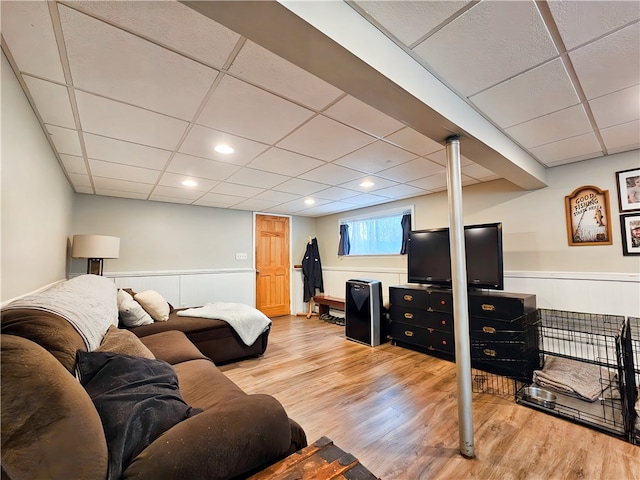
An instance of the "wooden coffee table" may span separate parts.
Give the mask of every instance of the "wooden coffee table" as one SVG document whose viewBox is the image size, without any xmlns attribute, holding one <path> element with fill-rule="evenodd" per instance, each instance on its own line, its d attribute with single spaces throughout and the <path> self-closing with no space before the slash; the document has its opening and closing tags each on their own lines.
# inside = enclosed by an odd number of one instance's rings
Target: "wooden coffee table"
<svg viewBox="0 0 640 480">
<path fill-rule="evenodd" d="M 253 476 L 248 480 L 313 480 L 380 480 L 362 465 L 353 455 L 346 453 L 338 447 L 327 437 L 322 437 L 311 445 L 293 454 Z"/>
</svg>

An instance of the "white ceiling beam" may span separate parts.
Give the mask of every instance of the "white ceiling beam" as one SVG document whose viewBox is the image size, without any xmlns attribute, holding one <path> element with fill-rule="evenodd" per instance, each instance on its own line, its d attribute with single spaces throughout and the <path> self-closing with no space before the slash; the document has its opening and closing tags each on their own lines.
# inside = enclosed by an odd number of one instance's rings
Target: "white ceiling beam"
<svg viewBox="0 0 640 480">
<path fill-rule="evenodd" d="M 254 42 L 434 140 L 443 144 L 453 134 L 461 136 L 461 151 L 465 156 L 528 191 L 546 186 L 546 172 L 544 167 L 479 114 L 347 4 L 340 1 L 196 1 L 181 2 L 206 16 Z"/>
</svg>

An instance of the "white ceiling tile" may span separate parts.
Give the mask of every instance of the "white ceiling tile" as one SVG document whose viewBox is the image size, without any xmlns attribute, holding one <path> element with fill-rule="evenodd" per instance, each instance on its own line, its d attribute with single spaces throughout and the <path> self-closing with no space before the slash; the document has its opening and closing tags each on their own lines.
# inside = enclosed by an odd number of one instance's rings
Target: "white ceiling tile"
<svg viewBox="0 0 640 480">
<path fill-rule="evenodd" d="M 242 136 L 266 143 L 272 144 L 286 135 L 300 124 L 313 116 L 314 112 L 233 77 L 226 75 L 217 87 L 198 118 L 197 123 L 208 127 Z"/>
<path fill-rule="evenodd" d="M 414 1 L 393 1 L 383 0 L 369 1 L 358 0 L 354 2 L 360 7 L 371 17 L 408 47 L 466 5 L 469 1 L 426 1 L 422 0 Z"/>
<path fill-rule="evenodd" d="M 383 137 L 399 130 L 405 126 L 402 123 L 384 114 L 352 96 L 347 95 L 324 111 L 323 114 L 341 122 L 355 127 L 365 132 L 379 137 Z"/>
<path fill-rule="evenodd" d="M 424 190 L 431 191 L 439 191 L 445 189 L 447 184 L 446 173 L 440 173 L 434 175 L 422 178 L 414 181 L 408 182 L 408 184 Z"/>
<path fill-rule="evenodd" d="M 382 141 L 377 141 L 364 147 L 334 161 L 333 163 L 347 167 L 367 173 L 375 173 L 379 171 L 399 165 L 415 158 L 416 155 L 386 142 Z"/>
<path fill-rule="evenodd" d="M 640 72 L 640 22 L 627 27 L 604 38 L 573 51 L 569 55 L 581 85 L 588 100 L 622 89 L 638 84 L 638 72 Z"/>
<path fill-rule="evenodd" d="M 73 186 L 75 192 L 85 194 L 94 194 L 94 191 L 92 187 L 86 186 Z"/>
<path fill-rule="evenodd" d="M 170 151 L 115 139 L 87 133 L 85 133 L 84 138 L 87 155 L 89 158 L 116 163 L 127 164 L 135 166 L 160 170 L 163 169 L 169 158 L 171 153 Z"/>
<path fill-rule="evenodd" d="M 272 190 L 268 190 L 259 194 L 254 197 L 256 199 L 264 200 L 280 203 L 288 202 L 296 200 L 300 198 L 300 195 L 282 192 Z"/>
<path fill-rule="evenodd" d="M 125 198 L 141 200 L 147 200 L 148 194 L 139 193 L 123 191 L 105 189 L 101 189 L 95 193 L 98 195 L 114 197 L 121 198 Z"/>
<path fill-rule="evenodd" d="M 604 128 L 633 121 L 640 118 L 640 84 L 632 87 L 588 101 L 597 124 L 599 128 Z"/>
<path fill-rule="evenodd" d="M 582 161 L 597 158 L 602 156 L 602 152 L 595 152 L 587 154 L 581 155 L 577 157 L 562 159 L 554 161 L 551 161 L 546 164 L 547 167 L 553 167 L 566 164 L 572 163 L 576 163 Z"/>
<path fill-rule="evenodd" d="M 73 173 L 69 173 L 68 175 L 74 187 L 78 188 L 79 187 L 91 187 L 91 181 L 88 175 L 82 174 Z"/>
<path fill-rule="evenodd" d="M 531 149 L 532 154 L 545 164 L 550 165 L 560 161 L 589 158 L 594 156 L 602 155 L 602 150 L 594 134 L 589 133 L 582 135 L 566 139 L 537 147 Z"/>
<path fill-rule="evenodd" d="M 445 167 L 424 158 L 417 158 L 417 159 L 389 169 L 378 172 L 377 175 L 400 182 L 405 182 L 432 175 L 444 171 Z"/>
<path fill-rule="evenodd" d="M 181 146 L 179 151 L 184 153 L 238 165 L 246 165 L 258 155 L 267 149 L 268 145 L 243 138 L 238 136 L 204 127 L 198 125 L 194 125 Z M 231 146 L 235 151 L 231 154 L 221 154 L 215 151 L 213 147 L 219 144 L 225 144 Z"/>
<path fill-rule="evenodd" d="M 241 167 L 232 164 L 210 160 L 185 154 L 177 153 L 171 161 L 167 169 L 168 172 L 202 178 L 216 180 L 225 180 L 232 174 L 239 170 Z"/>
<path fill-rule="evenodd" d="M 329 185 L 306 180 L 298 178 L 294 178 L 274 187 L 274 190 L 289 193 L 303 195 L 309 195 L 322 190 L 326 189 Z"/>
<path fill-rule="evenodd" d="M 234 184 L 230 183 L 222 182 L 211 190 L 211 193 L 226 194 L 228 195 L 244 197 L 245 198 L 252 197 L 266 190 L 262 188 L 258 188 L 251 186 Z"/>
<path fill-rule="evenodd" d="M 61 85 L 24 75 L 23 77 L 40 115 L 44 123 L 75 129 L 76 126 L 66 86 Z"/>
<path fill-rule="evenodd" d="M 639 19 L 640 15 L 640 10 L 636 1 L 616 1 L 612 0 L 598 1 L 549 1 L 548 5 L 551 11 L 566 48 L 569 50 L 588 42 L 616 29 Z"/>
<path fill-rule="evenodd" d="M 338 185 L 361 177 L 363 172 L 359 172 L 338 165 L 330 164 L 326 164 L 306 173 L 301 175 L 300 178 L 321 183 L 328 185 Z"/>
<path fill-rule="evenodd" d="M 397 182 L 392 181 L 384 178 L 372 175 L 368 175 L 352 181 L 340 184 L 339 187 L 350 189 L 361 193 L 365 193 L 376 192 L 381 189 L 397 185 Z M 362 187 L 360 184 L 366 181 L 375 184 L 368 187 Z"/>
<path fill-rule="evenodd" d="M 46 125 L 46 128 L 50 135 L 57 150 L 61 154 L 67 154 L 71 155 L 82 156 L 82 151 L 77 131 L 72 129 L 64 128 L 52 125 Z"/>
<path fill-rule="evenodd" d="M 65 171 L 69 173 L 87 174 L 87 169 L 83 157 L 63 154 L 60 154 L 60 158 L 64 167 Z"/>
<path fill-rule="evenodd" d="M 235 59 L 229 71 L 256 84 L 262 85 L 275 93 L 298 102 L 312 109 L 320 110 L 340 96 L 342 92 L 333 86 L 252 42 L 247 41 Z"/>
<path fill-rule="evenodd" d="M 158 185 L 153 190 L 150 199 L 165 198 L 173 198 L 184 199 L 188 200 L 193 201 L 202 196 L 204 192 L 200 191 L 186 188 L 178 188 L 170 186 Z"/>
<path fill-rule="evenodd" d="M 550 59 L 558 54 L 534 2 L 529 1 L 501 2 L 488 1 L 477 4 L 413 49 L 432 68 L 456 90 L 464 96 L 469 96 Z"/>
<path fill-rule="evenodd" d="M 187 127 L 187 122 L 122 103 L 76 90 L 75 93 L 81 122 L 83 130 L 88 132 L 141 144 L 170 150 L 174 149 Z"/>
<path fill-rule="evenodd" d="M 198 205 L 211 206 L 225 208 L 238 203 L 242 201 L 245 197 L 224 194 L 216 193 L 207 193 L 204 195 L 193 204 Z"/>
<path fill-rule="evenodd" d="M 250 210 L 255 211 L 264 211 L 275 206 L 279 204 L 280 202 L 271 201 L 262 199 L 252 198 L 251 199 L 245 200 L 239 203 L 234 205 L 234 209 Z"/>
<path fill-rule="evenodd" d="M 292 212 L 279 212 L 282 213 L 295 213 L 299 216 L 308 216 L 313 217 L 325 215 L 342 212 L 355 209 L 354 208 L 353 204 L 349 204 L 342 202 L 332 202 L 327 204 L 316 206 L 301 211 L 299 210 Z M 276 207 L 277 210 L 281 207 Z"/>
<path fill-rule="evenodd" d="M 571 107 L 519 124 L 504 131 L 526 148 L 530 148 L 592 131 L 592 127 L 582 104 Z"/>
<path fill-rule="evenodd" d="M 164 186 L 195 191 L 196 192 L 207 192 L 219 183 L 218 181 L 181 174 L 165 172 L 158 183 L 159 186 Z M 185 186 L 181 183 L 188 180 L 193 181 L 198 185 L 192 186 Z"/>
<path fill-rule="evenodd" d="M 280 142 L 276 146 L 327 161 L 331 161 L 367 144 L 373 142 L 375 138 L 323 116 L 317 116 Z"/>
<path fill-rule="evenodd" d="M 11 48 L 11 53 L 19 68 L 23 72 L 35 75 L 59 82 L 64 84 L 65 80 L 48 6 L 46 1 L 3 1 L 1 5 L 2 34 L 7 43 Z"/>
<path fill-rule="evenodd" d="M 473 96 L 469 98 L 475 105 L 499 125 L 504 128 L 577 104 L 580 100 L 560 59 L 555 59 Z"/>
<path fill-rule="evenodd" d="M 425 190 L 410 185 L 404 184 L 400 184 L 390 187 L 386 188 L 376 191 L 376 194 L 390 199 L 399 199 L 412 197 L 426 194 Z"/>
<path fill-rule="evenodd" d="M 149 198 L 150 201 L 164 202 L 166 203 L 189 204 L 193 203 L 192 199 L 175 197 L 155 195 L 151 195 Z"/>
<path fill-rule="evenodd" d="M 305 203 L 306 197 L 302 197 L 302 198 L 289 202 L 279 205 L 276 208 L 284 213 L 293 213 L 319 207 L 319 206 L 331 203 L 330 201 L 313 197 L 315 203 L 311 206 Z"/>
<path fill-rule="evenodd" d="M 343 203 L 347 203 L 355 205 L 364 206 L 373 205 L 383 203 L 389 199 L 380 195 L 368 194 L 362 194 L 343 200 Z"/>
<path fill-rule="evenodd" d="M 626 123 L 599 130 L 609 154 L 618 153 L 623 151 L 627 151 L 640 148 L 640 119 Z"/>
<path fill-rule="evenodd" d="M 389 141 L 420 156 L 435 152 L 444 148 L 444 146 L 433 140 L 421 134 L 409 127 L 406 127 L 401 130 L 386 137 L 385 140 Z"/>
<path fill-rule="evenodd" d="M 323 161 L 299 154 L 274 147 L 272 147 L 260 155 L 254 160 L 247 165 L 249 167 L 270 172 L 294 176 L 304 173 L 323 164 Z"/>
<path fill-rule="evenodd" d="M 225 180 L 228 182 L 243 185 L 247 185 L 256 187 L 269 188 L 282 183 L 291 178 L 291 177 L 253 169 L 249 168 L 243 168 L 238 171 Z"/>
<path fill-rule="evenodd" d="M 66 49 L 75 86 L 104 96 L 186 120 L 191 120 L 217 75 L 217 71 L 119 29 L 63 6 L 58 6 L 65 35 Z"/>
<path fill-rule="evenodd" d="M 106 194 L 105 191 L 134 193 L 146 197 L 151 191 L 154 185 L 147 183 L 142 183 L 125 180 L 120 180 L 112 178 L 94 177 L 94 182 L 96 189 L 96 193 L 101 194 Z"/>
<path fill-rule="evenodd" d="M 82 1 L 74 0 L 73 7 L 105 19 L 112 23 L 139 34 L 161 44 L 188 55 L 212 66 L 219 68 L 223 66 L 241 36 L 192 9 L 178 2 L 170 1 L 141 2 L 135 1 Z"/>
<path fill-rule="evenodd" d="M 315 197 L 330 200 L 337 201 L 341 200 L 358 195 L 359 193 L 353 190 L 340 187 L 332 187 L 324 190 L 319 191 L 314 194 Z"/>
<path fill-rule="evenodd" d="M 154 184 L 158 180 L 160 173 L 158 170 L 154 170 L 126 165 L 118 164 L 97 160 L 89 159 L 89 167 L 93 176 L 98 177 L 110 178 L 142 183 Z"/>
</svg>

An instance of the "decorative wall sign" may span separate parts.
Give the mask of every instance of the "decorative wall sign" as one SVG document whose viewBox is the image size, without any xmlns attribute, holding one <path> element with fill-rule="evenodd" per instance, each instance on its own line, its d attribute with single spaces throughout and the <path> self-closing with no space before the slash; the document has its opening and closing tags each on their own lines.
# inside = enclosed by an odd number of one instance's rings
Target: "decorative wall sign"
<svg viewBox="0 0 640 480">
<path fill-rule="evenodd" d="M 612 241 L 608 191 L 600 189 L 594 186 L 584 186 L 577 189 L 565 198 L 567 229 L 569 245 L 611 245 Z"/>
<path fill-rule="evenodd" d="M 623 171 L 616 172 L 616 176 L 618 195 L 618 201 L 621 212 L 640 210 L 640 169 L 632 169 Z"/>
<path fill-rule="evenodd" d="M 628 214 L 620 216 L 621 229 L 622 237 L 623 255 L 640 255 L 640 213 L 635 214 Z"/>
</svg>

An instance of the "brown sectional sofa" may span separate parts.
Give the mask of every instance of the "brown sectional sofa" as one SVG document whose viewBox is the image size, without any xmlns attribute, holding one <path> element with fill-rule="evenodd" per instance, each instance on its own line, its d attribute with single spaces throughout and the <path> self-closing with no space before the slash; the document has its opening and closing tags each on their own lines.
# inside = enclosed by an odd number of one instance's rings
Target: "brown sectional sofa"
<svg viewBox="0 0 640 480">
<path fill-rule="evenodd" d="M 31 478 L 56 479 L 243 479 L 307 445 L 304 430 L 288 417 L 281 404 L 271 396 L 245 393 L 225 376 L 182 332 L 173 330 L 136 337 L 130 331 L 116 328 L 117 318 L 109 321 L 98 348 L 87 348 L 86 334 L 81 334 L 74 322 L 55 313 L 34 306 L 2 310 L 0 347 L 2 435 L 1 441 L 2 478 L 15 480 Z M 107 305 L 115 297 L 110 290 L 116 288 L 111 281 L 92 278 L 91 282 L 108 290 Z M 77 286 L 77 296 L 92 304 L 94 299 L 83 291 L 81 280 Z M 149 386 L 160 389 L 160 394 L 147 390 Z M 114 418 L 109 417 L 115 404 L 117 408 Z M 113 445 L 124 446 L 115 453 Z"/>
</svg>

